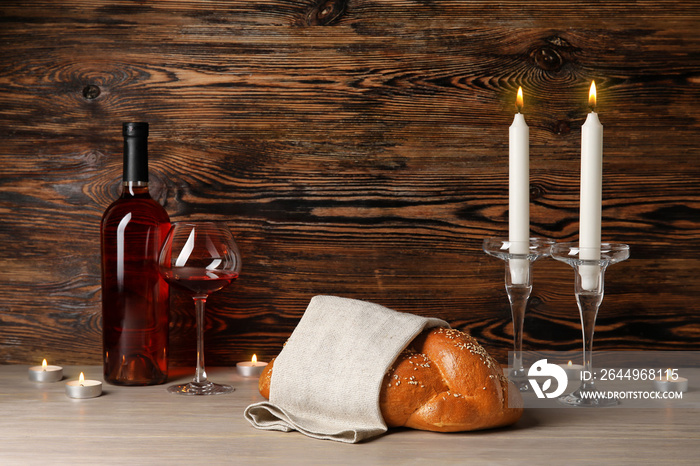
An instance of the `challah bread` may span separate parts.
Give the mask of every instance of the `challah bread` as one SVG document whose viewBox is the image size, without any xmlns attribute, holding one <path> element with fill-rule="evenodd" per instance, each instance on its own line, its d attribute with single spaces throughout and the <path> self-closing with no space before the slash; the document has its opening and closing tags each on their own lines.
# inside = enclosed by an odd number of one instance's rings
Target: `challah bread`
<svg viewBox="0 0 700 466">
<path fill-rule="evenodd" d="M 382 383 L 379 400 L 382 415 L 388 427 L 408 427 L 423 430 L 450 432 L 486 429 L 510 425 L 519 419 L 523 411 L 521 394 L 503 374 L 500 366 L 470 335 L 454 329 L 434 328 L 422 332 L 400 355 L 386 374 Z M 262 396 L 269 398 L 273 361 L 266 368 L 259 378 L 259 390 Z"/>
</svg>

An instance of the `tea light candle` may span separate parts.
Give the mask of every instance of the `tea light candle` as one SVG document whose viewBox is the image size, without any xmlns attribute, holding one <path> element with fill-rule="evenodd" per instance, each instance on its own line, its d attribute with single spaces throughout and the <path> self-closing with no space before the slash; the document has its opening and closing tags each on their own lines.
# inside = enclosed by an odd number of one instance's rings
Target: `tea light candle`
<svg viewBox="0 0 700 466">
<path fill-rule="evenodd" d="M 580 380 L 581 376 L 581 372 L 583 371 L 583 366 L 578 364 L 572 364 L 572 361 L 568 361 L 568 364 L 561 364 L 560 367 L 562 367 L 566 373 L 569 381 L 576 380 Z"/>
<path fill-rule="evenodd" d="M 684 392 L 688 390 L 688 379 L 683 377 L 678 377 L 674 380 L 671 374 L 671 370 L 669 369 L 666 374 L 666 375 L 659 378 L 654 379 L 652 382 L 653 387 L 657 390 L 663 392 Z"/>
<path fill-rule="evenodd" d="M 46 359 L 43 359 L 42 365 L 30 367 L 28 373 L 30 381 L 37 382 L 57 382 L 63 378 L 63 368 L 60 366 L 48 365 Z"/>
<path fill-rule="evenodd" d="M 239 374 L 245 377 L 259 377 L 262 372 L 267 365 L 267 362 L 257 361 L 257 356 L 254 354 L 251 361 L 246 361 L 237 363 L 236 368 Z"/>
<path fill-rule="evenodd" d="M 71 398 L 82 399 L 97 397 L 102 394 L 102 382 L 95 380 L 85 380 L 83 372 L 81 372 L 80 375 L 79 380 L 75 381 L 70 381 L 66 383 L 66 395 Z"/>
</svg>

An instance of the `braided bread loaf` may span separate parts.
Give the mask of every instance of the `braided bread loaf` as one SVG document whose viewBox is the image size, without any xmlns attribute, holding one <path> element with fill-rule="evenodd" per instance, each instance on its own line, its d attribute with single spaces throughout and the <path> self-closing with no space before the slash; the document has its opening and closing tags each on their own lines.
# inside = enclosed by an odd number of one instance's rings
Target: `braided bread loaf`
<svg viewBox="0 0 700 466">
<path fill-rule="evenodd" d="M 422 332 L 400 355 L 384 377 L 379 399 L 381 413 L 388 427 L 408 427 L 423 430 L 446 432 L 477 430 L 510 425 L 519 419 L 523 411 L 521 394 L 503 374 L 500 366 L 470 335 L 454 329 L 434 328 Z M 273 361 L 266 367 L 259 380 L 259 391 L 265 398 L 269 398 Z"/>
</svg>

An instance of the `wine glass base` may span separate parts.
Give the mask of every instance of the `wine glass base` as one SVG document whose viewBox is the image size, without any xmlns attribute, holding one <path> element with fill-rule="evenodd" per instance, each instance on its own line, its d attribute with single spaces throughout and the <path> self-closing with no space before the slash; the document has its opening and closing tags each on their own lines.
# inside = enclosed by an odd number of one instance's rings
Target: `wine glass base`
<svg viewBox="0 0 700 466">
<path fill-rule="evenodd" d="M 620 401 L 615 398 L 607 398 L 597 397 L 594 395 L 595 391 L 589 391 L 589 396 L 583 397 L 580 390 L 577 390 L 569 394 L 559 397 L 558 401 L 563 404 L 571 406 L 584 407 L 610 407 L 619 405 Z"/>
<path fill-rule="evenodd" d="M 208 381 L 203 383 L 192 382 L 185 384 L 175 385 L 168 387 L 167 392 L 184 395 L 213 395 L 226 394 L 235 391 L 234 387 L 227 385 L 216 384 Z"/>
</svg>

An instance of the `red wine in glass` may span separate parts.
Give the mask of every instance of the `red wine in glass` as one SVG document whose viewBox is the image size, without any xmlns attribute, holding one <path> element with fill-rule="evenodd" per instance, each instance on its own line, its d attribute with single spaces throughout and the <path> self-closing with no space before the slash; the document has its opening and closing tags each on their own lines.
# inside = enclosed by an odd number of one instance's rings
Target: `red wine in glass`
<svg viewBox="0 0 700 466">
<path fill-rule="evenodd" d="M 193 267 L 174 267 L 163 272 L 164 278 L 172 284 L 192 292 L 196 295 L 208 295 L 214 292 L 222 289 L 230 284 L 238 278 L 238 273 L 216 270 L 209 270 Z"/>
</svg>

